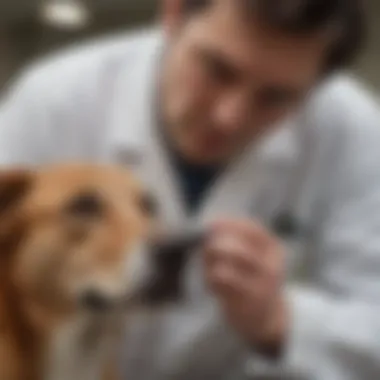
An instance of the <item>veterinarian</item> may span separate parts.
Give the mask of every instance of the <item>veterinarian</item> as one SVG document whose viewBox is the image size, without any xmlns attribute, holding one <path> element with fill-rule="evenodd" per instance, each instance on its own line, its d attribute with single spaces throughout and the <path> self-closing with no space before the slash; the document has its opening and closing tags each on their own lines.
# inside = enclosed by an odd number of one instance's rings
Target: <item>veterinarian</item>
<svg viewBox="0 0 380 380">
<path fill-rule="evenodd" d="M 0 161 L 3 166 L 36 165 L 72 160 L 116 163 L 130 166 L 156 192 L 162 221 L 169 229 L 190 223 L 209 225 L 214 234 L 188 263 L 184 277 L 186 291 L 184 303 L 148 316 L 138 316 L 126 333 L 126 345 L 121 359 L 124 378 L 136 380 L 181 379 L 271 379 L 372 380 L 380 378 L 380 116 L 377 103 L 365 87 L 346 71 L 359 52 L 363 38 L 365 21 L 358 0 L 163 0 L 161 25 L 150 30 L 143 30 L 72 49 L 30 67 L 12 87 L 3 100 L 0 116 Z"/>
</svg>

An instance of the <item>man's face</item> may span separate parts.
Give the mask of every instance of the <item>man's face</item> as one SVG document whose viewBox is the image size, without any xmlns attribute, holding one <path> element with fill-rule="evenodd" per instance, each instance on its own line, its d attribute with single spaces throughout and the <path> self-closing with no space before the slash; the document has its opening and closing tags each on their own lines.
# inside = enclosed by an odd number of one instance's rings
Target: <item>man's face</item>
<svg viewBox="0 0 380 380">
<path fill-rule="evenodd" d="M 187 19 L 183 19 L 179 9 L 177 13 L 169 6 L 180 5 L 180 0 L 168 2 L 164 14 L 164 25 L 167 31 L 168 43 L 164 64 L 161 88 L 161 110 L 168 129 L 168 134 L 176 147 L 187 159 L 200 164 L 218 163 L 227 160 L 240 151 L 251 141 L 269 130 L 279 121 L 295 110 L 319 76 L 327 42 L 319 35 L 301 37 L 282 34 L 264 27 L 251 18 L 245 17 L 240 6 L 236 0 L 215 0 L 212 5 L 197 14 L 192 15 Z"/>
</svg>

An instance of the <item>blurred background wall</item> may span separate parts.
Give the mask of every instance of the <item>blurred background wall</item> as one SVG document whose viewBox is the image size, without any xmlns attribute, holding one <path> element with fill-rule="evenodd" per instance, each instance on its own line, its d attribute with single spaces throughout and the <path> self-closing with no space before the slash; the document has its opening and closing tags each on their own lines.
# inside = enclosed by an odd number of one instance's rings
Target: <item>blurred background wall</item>
<svg viewBox="0 0 380 380">
<path fill-rule="evenodd" d="M 144 24 L 153 22 L 158 9 L 160 0 L 0 0 L 0 92 L 22 67 L 34 59 L 55 49 L 87 39 Z M 362 58 L 355 69 L 369 84 L 380 91 L 380 0 L 365 0 L 368 10 L 369 20 L 370 40 Z"/>
</svg>

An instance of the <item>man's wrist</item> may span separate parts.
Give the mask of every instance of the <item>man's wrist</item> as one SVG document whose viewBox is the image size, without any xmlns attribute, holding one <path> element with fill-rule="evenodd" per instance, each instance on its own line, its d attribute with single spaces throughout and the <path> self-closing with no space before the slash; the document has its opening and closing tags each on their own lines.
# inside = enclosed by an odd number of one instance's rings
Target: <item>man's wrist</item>
<svg viewBox="0 0 380 380">
<path fill-rule="evenodd" d="M 253 339 L 253 348 L 258 354 L 271 360 L 277 360 L 281 358 L 286 344 L 289 322 L 289 314 L 286 303 L 281 300 L 278 304 L 275 311 L 271 311 L 271 317 L 266 319 L 260 332 Z"/>
</svg>

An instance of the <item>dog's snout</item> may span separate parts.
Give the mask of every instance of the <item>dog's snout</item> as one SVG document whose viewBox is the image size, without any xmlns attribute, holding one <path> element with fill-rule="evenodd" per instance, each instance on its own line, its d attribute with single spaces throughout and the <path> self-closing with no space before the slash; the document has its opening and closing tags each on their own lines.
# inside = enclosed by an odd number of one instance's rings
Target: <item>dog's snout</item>
<svg viewBox="0 0 380 380">
<path fill-rule="evenodd" d="M 172 234 L 145 243 L 137 244 L 132 252 L 127 250 L 125 266 L 119 274 L 114 276 L 100 277 L 83 288 L 80 294 L 80 302 L 85 309 L 92 312 L 107 312 L 111 309 L 133 305 L 152 306 L 181 301 L 184 296 L 183 284 L 185 267 L 192 250 L 202 245 L 205 238 L 205 231 L 181 231 L 176 234 Z"/>
<path fill-rule="evenodd" d="M 103 312 L 108 310 L 112 307 L 112 303 L 108 297 L 101 293 L 101 292 L 94 289 L 90 289 L 86 291 L 85 291 L 80 298 L 80 299 L 82 306 L 92 312 Z"/>
</svg>

